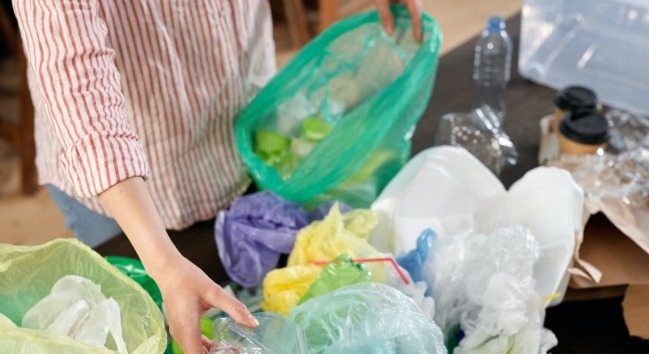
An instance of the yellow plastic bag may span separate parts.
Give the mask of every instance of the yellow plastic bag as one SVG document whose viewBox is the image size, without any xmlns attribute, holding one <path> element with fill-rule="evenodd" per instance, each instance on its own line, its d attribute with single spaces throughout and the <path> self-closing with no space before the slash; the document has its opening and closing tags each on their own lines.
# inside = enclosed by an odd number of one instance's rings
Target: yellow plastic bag
<svg viewBox="0 0 649 354">
<path fill-rule="evenodd" d="M 263 282 L 263 290 L 264 300 L 261 304 L 262 309 L 267 312 L 276 312 L 288 315 L 289 311 L 297 305 L 302 296 L 306 293 L 320 273 L 322 268 L 315 265 L 298 265 L 274 270 L 268 273 Z"/>
<path fill-rule="evenodd" d="M 60 239 L 37 247 L 16 246 L 0 244 L 0 353 L 25 354 L 52 354 L 56 353 L 77 354 L 88 353 L 115 354 L 115 344 L 110 338 L 106 343 L 106 348 L 95 348 L 76 341 L 66 336 L 49 333 L 45 331 L 27 329 L 19 327 L 26 312 L 49 293 L 56 282 L 66 275 L 78 275 L 99 284 L 104 295 L 114 299 L 120 306 L 123 336 L 129 354 L 145 354 L 162 353 L 166 346 L 166 335 L 163 316 L 158 307 L 143 289 L 134 281 L 123 274 L 91 249 L 78 241 L 71 239 Z"/>
<path fill-rule="evenodd" d="M 270 272 L 263 281 L 264 299 L 262 303 L 262 310 L 287 314 L 299 301 L 311 286 L 321 271 L 324 264 L 318 266 L 313 262 L 324 261 L 330 261 L 344 253 L 354 258 L 364 258 L 375 257 L 381 255 L 367 241 L 372 229 L 377 225 L 377 218 L 371 210 L 354 210 L 342 215 L 336 202 L 328 214 L 322 221 L 314 222 L 300 231 L 296 238 L 296 242 L 288 260 L 287 267 Z M 370 272 L 373 281 L 383 281 L 385 269 L 384 264 L 372 264 L 367 267 Z"/>
<path fill-rule="evenodd" d="M 351 211 L 342 215 L 336 202 L 324 220 L 314 222 L 299 232 L 293 249 L 288 259 L 288 266 L 311 263 L 317 261 L 330 261 L 342 254 L 347 254 L 354 258 L 376 257 L 379 253 L 367 241 L 371 232 L 377 223 L 377 218 L 373 211 L 360 209 Z"/>
</svg>

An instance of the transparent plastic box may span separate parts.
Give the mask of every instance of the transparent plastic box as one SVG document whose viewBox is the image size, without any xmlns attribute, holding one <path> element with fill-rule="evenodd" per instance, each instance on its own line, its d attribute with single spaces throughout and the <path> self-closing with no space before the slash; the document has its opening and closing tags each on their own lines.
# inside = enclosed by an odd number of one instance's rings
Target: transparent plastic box
<svg viewBox="0 0 649 354">
<path fill-rule="evenodd" d="M 521 40 L 519 62 L 519 69 L 521 76 L 536 82 L 558 89 L 575 84 L 587 86 L 596 91 L 601 101 L 608 105 L 637 113 L 649 114 L 649 30 L 649 0 L 524 0 L 522 15 Z"/>
</svg>

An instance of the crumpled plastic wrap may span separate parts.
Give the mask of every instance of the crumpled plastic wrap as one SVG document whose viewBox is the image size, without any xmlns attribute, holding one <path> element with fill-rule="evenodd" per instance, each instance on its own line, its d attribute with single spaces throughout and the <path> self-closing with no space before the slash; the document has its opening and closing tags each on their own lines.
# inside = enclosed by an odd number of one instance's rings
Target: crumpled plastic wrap
<svg viewBox="0 0 649 354">
<path fill-rule="evenodd" d="M 497 229 L 489 235 L 470 232 L 439 238 L 432 252 L 434 256 L 427 259 L 423 266 L 423 274 L 432 290 L 436 303 L 435 320 L 443 330 L 448 349 L 456 354 L 530 354 L 545 353 L 557 344 L 556 336 L 543 327 L 545 308 L 541 296 L 535 292 L 534 267 L 540 255 L 539 244 L 527 228 L 517 226 Z"/>
<path fill-rule="evenodd" d="M 439 327 L 422 313 L 412 300 L 397 290 L 387 285 L 371 282 L 357 284 L 338 289 L 330 293 L 312 299 L 293 309 L 289 315 L 306 334 L 309 354 L 341 354 L 374 353 L 378 354 L 415 353 L 442 354 L 447 353 Z"/>
<path fill-rule="evenodd" d="M 222 318 L 215 325 L 214 342 L 209 354 L 307 354 L 307 349 L 305 336 L 303 331 L 291 320 L 285 316 L 274 313 L 261 313 L 254 315 L 259 322 L 258 328 L 252 329 L 236 323 L 230 318 Z"/>
<path fill-rule="evenodd" d="M 37 330 L 43 330 L 51 333 L 65 335 L 82 343 L 104 349 L 109 333 L 116 345 L 118 353 L 128 354 L 122 335 L 120 308 L 114 299 L 105 297 L 101 291 L 101 286 L 83 277 L 69 275 L 61 278 L 54 285 L 50 293 L 26 312 L 22 322 L 22 327 Z"/>
<path fill-rule="evenodd" d="M 434 140 L 434 145 L 447 145 L 463 147 L 470 152 L 491 170 L 494 174 L 498 175 L 506 165 L 515 165 L 518 157 L 517 151 L 511 140 L 504 130 L 497 114 L 488 106 L 483 106 L 466 113 L 449 113 L 441 117 L 438 130 Z"/>
<path fill-rule="evenodd" d="M 267 273 L 276 267 L 281 254 L 289 254 L 293 248 L 298 231 L 313 221 L 322 219 L 330 209 L 331 203 L 325 204 L 312 211 L 305 210 L 301 205 L 289 202 L 269 191 L 264 191 L 258 193 L 247 195 L 235 200 L 230 210 L 220 212 L 215 223 L 215 238 L 220 258 L 225 270 L 234 281 L 246 288 L 254 288 L 261 284 Z M 341 205 L 341 210 L 348 211 L 349 207 Z"/>
<path fill-rule="evenodd" d="M 625 204 L 631 207 L 649 206 L 649 149 L 640 148 L 618 154 L 588 155 L 561 155 L 557 160 L 549 162 L 548 165 L 563 168 L 571 172 L 575 180 L 584 190 L 587 199 L 600 200 L 610 198 L 620 200 Z"/>
<path fill-rule="evenodd" d="M 640 148 L 649 149 L 649 116 L 644 116 L 632 114 L 624 111 L 614 109 L 609 111 L 605 115 L 609 122 L 609 142 L 611 146 L 619 152 L 634 150 Z"/>
</svg>

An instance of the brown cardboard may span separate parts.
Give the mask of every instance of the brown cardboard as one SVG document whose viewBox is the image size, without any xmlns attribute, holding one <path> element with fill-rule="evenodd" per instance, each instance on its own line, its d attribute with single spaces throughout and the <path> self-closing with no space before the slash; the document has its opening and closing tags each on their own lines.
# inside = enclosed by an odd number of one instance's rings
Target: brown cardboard
<svg viewBox="0 0 649 354">
<path fill-rule="evenodd" d="M 587 300 L 624 295 L 623 305 L 625 322 L 631 335 L 649 339 L 649 255 L 633 241 L 618 229 L 602 214 L 596 214 L 589 219 L 584 231 L 583 240 L 579 249 L 579 258 L 601 271 L 601 279 L 598 283 L 589 278 L 573 274 L 570 285 L 571 289 L 566 296 L 566 300 Z"/>
<path fill-rule="evenodd" d="M 649 283 L 649 254 L 645 252 L 635 243 L 618 229 L 600 213 L 590 218 L 584 231 L 584 236 L 579 253 L 581 258 L 601 271 L 602 277 L 599 283 L 585 281 L 576 276 L 572 278 L 571 286 L 577 288 L 601 287 L 619 285 Z"/>
<path fill-rule="evenodd" d="M 629 286 L 622 304 L 624 317 L 626 323 L 629 330 L 629 334 L 633 336 L 637 336 L 645 339 L 649 339 L 649 283 L 645 284 L 634 284 Z"/>
</svg>

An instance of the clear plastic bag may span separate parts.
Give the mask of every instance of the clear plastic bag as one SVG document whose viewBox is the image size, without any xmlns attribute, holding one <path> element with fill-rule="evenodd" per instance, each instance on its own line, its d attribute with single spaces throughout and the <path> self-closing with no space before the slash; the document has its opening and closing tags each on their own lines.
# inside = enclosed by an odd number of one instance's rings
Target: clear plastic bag
<svg viewBox="0 0 649 354">
<path fill-rule="evenodd" d="M 436 303 L 435 320 L 443 330 L 448 349 L 456 354 L 480 353 L 487 354 L 530 354 L 545 353 L 556 344 L 556 339 L 551 332 L 543 328 L 545 309 L 541 296 L 535 292 L 534 268 L 541 252 L 537 241 L 527 228 L 517 226 L 498 229 L 489 235 L 470 232 L 440 238 L 432 252 L 435 256 L 428 258 L 423 267 L 423 274 L 432 290 Z"/>
<path fill-rule="evenodd" d="M 330 293 L 309 300 L 291 311 L 290 316 L 306 335 L 309 354 L 352 354 L 363 353 L 367 354 L 416 353 L 441 354 L 448 353 L 443 344 L 442 333 L 435 323 L 424 315 L 412 300 L 397 290 L 387 285 L 369 282 L 357 284 L 338 289 Z"/>
<path fill-rule="evenodd" d="M 77 275 L 101 285 L 101 292 L 108 298 L 113 298 L 121 309 L 121 322 L 123 339 L 130 354 L 149 354 L 162 353 L 166 346 L 166 334 L 163 315 L 156 304 L 140 285 L 122 273 L 90 248 L 73 239 L 59 239 L 46 244 L 32 247 L 5 245 L 0 244 L 0 311 L 10 322 L 0 320 L 0 353 L 25 354 L 58 354 L 115 353 L 118 348 L 109 335 L 106 348 L 96 348 L 62 335 L 18 327 L 14 324 L 20 324 L 27 311 L 51 292 L 53 286 L 58 280 L 67 275 Z"/>
<path fill-rule="evenodd" d="M 260 313 L 254 315 L 259 322 L 259 327 L 252 329 L 234 322 L 231 318 L 223 318 L 215 322 L 214 339 L 210 354 L 307 354 L 307 348 L 304 333 L 295 323 L 285 316 L 275 313 Z"/>
</svg>

